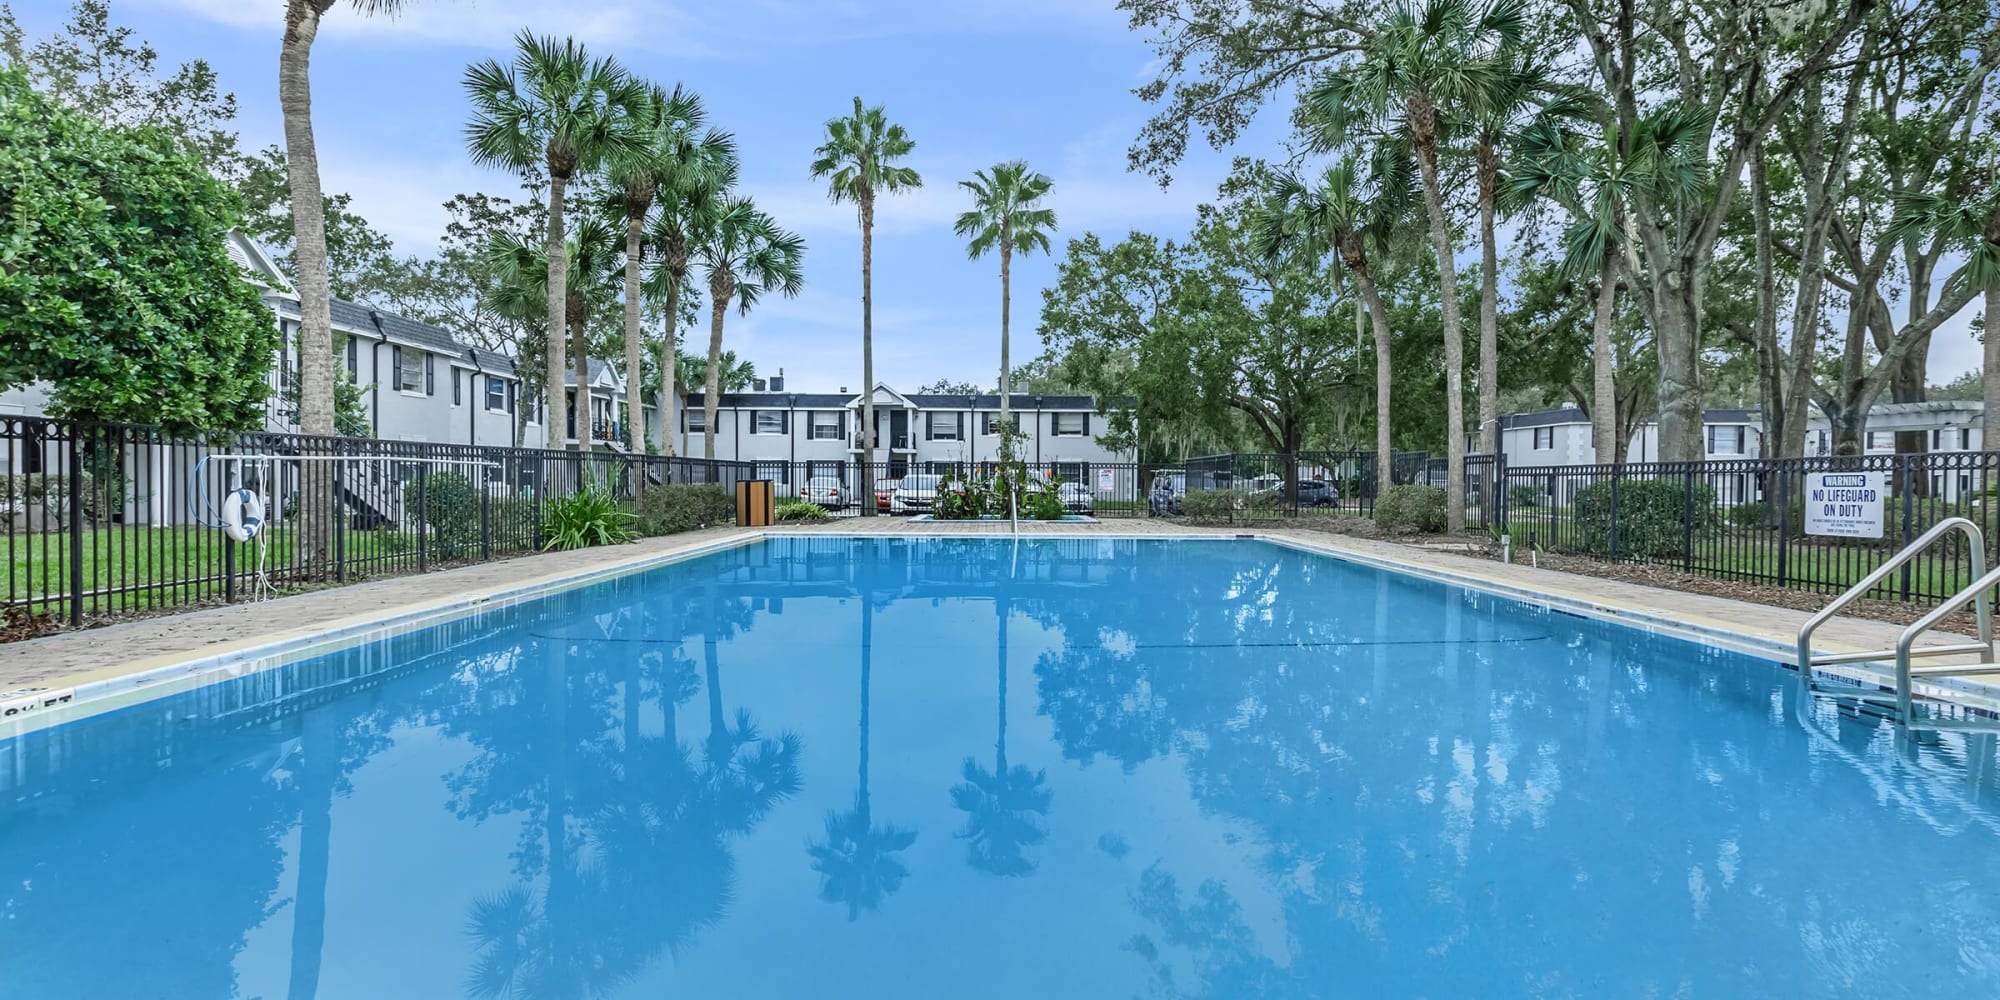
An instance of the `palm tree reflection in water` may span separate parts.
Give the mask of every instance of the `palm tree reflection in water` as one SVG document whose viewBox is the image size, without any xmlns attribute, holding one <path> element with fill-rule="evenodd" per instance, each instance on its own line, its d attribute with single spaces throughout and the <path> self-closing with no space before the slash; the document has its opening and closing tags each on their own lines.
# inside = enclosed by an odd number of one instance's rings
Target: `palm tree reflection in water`
<svg viewBox="0 0 2000 1000">
<path fill-rule="evenodd" d="M 950 790 L 954 806 L 967 813 L 966 823 L 957 836 L 968 841 L 967 863 L 974 868 L 998 876 L 1027 876 L 1036 870 L 1035 862 L 1026 856 L 1025 849 L 1042 843 L 1048 835 L 1042 820 L 1050 807 L 1052 792 L 1043 786 L 1047 772 L 1016 764 L 1010 768 L 1006 756 L 1007 645 L 1009 605 L 1005 599 L 996 599 L 997 636 L 998 718 L 994 768 L 989 772 L 969 755 L 962 765 L 963 780 Z"/>
</svg>

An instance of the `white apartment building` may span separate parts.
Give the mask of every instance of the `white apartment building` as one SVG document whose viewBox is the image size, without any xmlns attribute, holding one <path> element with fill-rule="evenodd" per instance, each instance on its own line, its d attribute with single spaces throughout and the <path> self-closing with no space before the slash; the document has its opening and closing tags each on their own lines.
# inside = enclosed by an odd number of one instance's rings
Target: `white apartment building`
<svg viewBox="0 0 2000 1000">
<path fill-rule="evenodd" d="M 844 390 L 832 393 L 789 392 L 782 375 L 769 380 L 764 391 L 725 393 L 721 397 L 716 426 L 716 458 L 757 462 L 758 476 L 794 486 L 813 476 L 835 476 L 851 483 L 862 456 L 862 395 Z M 1000 448 L 998 395 L 905 394 L 884 383 L 873 390 L 877 429 L 875 453 L 881 475 L 964 472 L 998 460 Z M 1109 449 L 1097 439 L 1105 428 L 1094 397 L 1015 393 L 1010 400 L 1015 419 L 1026 436 L 1019 445 L 1020 456 L 1031 467 L 1070 481 L 1096 481 L 1100 467 L 1133 465 L 1137 451 Z M 704 454 L 704 396 L 697 391 L 682 398 L 677 446 L 684 455 Z"/>
</svg>

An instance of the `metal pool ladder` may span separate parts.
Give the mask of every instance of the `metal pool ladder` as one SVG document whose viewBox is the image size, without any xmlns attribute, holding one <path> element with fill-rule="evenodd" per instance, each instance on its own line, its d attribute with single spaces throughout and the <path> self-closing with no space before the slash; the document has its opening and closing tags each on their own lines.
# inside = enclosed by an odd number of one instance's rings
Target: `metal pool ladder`
<svg viewBox="0 0 2000 1000">
<path fill-rule="evenodd" d="M 2000 569 L 1986 570 L 1984 533 L 1978 525 L 1964 517 L 1950 517 L 1939 522 L 1812 616 L 1799 630 L 1797 641 L 1798 669 L 1809 693 L 1824 697 L 1893 704 L 1893 721 L 1907 729 L 1976 728 L 1933 719 L 1920 723 L 1912 711 L 1912 680 L 1940 680 L 2000 674 L 1994 651 L 1990 593 L 2000 582 Z M 1814 654 L 1810 641 L 1816 629 L 1868 592 L 1944 536 L 1957 531 L 1967 537 L 1973 581 L 1903 630 L 1894 648 L 1862 652 Z M 1895 667 L 1895 690 L 1883 691 L 1872 687 L 1835 684 L 1814 674 L 1814 667 L 1836 664 L 1892 660 Z M 1978 641 L 1916 647 L 1915 641 L 1969 602 L 1975 605 Z M 1976 654 L 1978 662 L 1913 666 L 1912 661 L 1922 658 Z"/>
</svg>

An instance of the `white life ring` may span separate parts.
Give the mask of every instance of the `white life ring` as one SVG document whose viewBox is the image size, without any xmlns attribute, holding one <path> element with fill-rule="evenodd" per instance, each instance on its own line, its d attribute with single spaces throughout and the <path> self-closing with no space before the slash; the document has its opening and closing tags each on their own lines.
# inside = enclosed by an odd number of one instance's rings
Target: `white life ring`
<svg viewBox="0 0 2000 1000">
<path fill-rule="evenodd" d="M 262 502 L 256 494 L 247 489 L 239 488 L 228 493 L 222 503 L 221 516 L 225 533 L 236 542 L 249 542 L 259 533 L 263 524 L 265 511 Z"/>
</svg>

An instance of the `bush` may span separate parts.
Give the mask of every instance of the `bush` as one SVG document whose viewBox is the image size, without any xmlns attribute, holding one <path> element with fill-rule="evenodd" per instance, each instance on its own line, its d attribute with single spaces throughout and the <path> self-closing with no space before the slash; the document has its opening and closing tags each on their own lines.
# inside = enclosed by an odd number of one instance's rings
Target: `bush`
<svg viewBox="0 0 2000 1000">
<path fill-rule="evenodd" d="M 825 507 L 813 502 L 796 497 L 778 498 L 774 503 L 774 516 L 777 522 L 815 522 L 828 520 L 831 516 Z"/>
<path fill-rule="evenodd" d="M 477 549 L 480 535 L 480 512 L 478 491 L 466 476 L 455 472 L 431 472 L 404 485 L 404 510 L 421 512 L 424 527 L 429 530 L 440 557 L 451 558 L 466 555 Z"/>
<path fill-rule="evenodd" d="M 1546 495 L 1541 487 L 1531 484 L 1521 483 L 1509 487 L 1507 494 L 1509 506 L 1527 508 L 1541 505 Z"/>
<path fill-rule="evenodd" d="M 1227 522 L 1232 520 L 1242 498 L 1241 494 L 1235 491 L 1223 489 L 1193 489 L 1186 492 L 1180 499 L 1181 513 L 1191 520 L 1199 522 Z"/>
<path fill-rule="evenodd" d="M 572 549 L 629 542 L 636 536 L 630 526 L 636 516 L 621 509 L 618 502 L 604 485 L 591 485 L 579 492 L 549 502 L 543 527 L 544 549 Z"/>
<path fill-rule="evenodd" d="M 1426 485 L 1407 484 L 1392 486 L 1382 492 L 1375 503 L 1374 516 L 1378 528 L 1392 534 L 1431 534 L 1444 532 L 1446 525 L 1446 493 L 1444 489 Z"/>
<path fill-rule="evenodd" d="M 536 500 L 524 497 L 496 498 L 492 503 L 490 514 L 490 531 L 497 549 L 540 543 L 540 520 Z"/>
<path fill-rule="evenodd" d="M 1681 554 L 1688 529 L 1698 533 L 1714 528 L 1719 520 L 1713 488 L 1704 483 L 1694 483 L 1690 497 L 1688 482 L 1678 479 L 1626 479 L 1596 483 L 1578 491 L 1573 505 L 1581 549 L 1592 554 L 1607 555 L 1614 555 L 1644 558 Z M 1617 488 L 1616 534 L 1613 538 L 1613 487 Z"/>
<path fill-rule="evenodd" d="M 1059 521 L 1068 513 L 1063 504 L 1055 483 L 1050 483 L 1048 487 L 1028 494 L 1024 497 L 1025 507 L 1019 514 L 1034 520 Z"/>
<path fill-rule="evenodd" d="M 932 517 L 937 520 L 976 520 L 985 513 L 992 499 L 990 488 L 984 483 L 969 484 L 943 481 L 939 486 L 933 504 Z"/>
<path fill-rule="evenodd" d="M 639 528 L 648 535 L 662 535 L 687 531 L 709 526 L 733 523 L 735 517 L 734 500 L 729 491 L 719 484 L 668 484 L 649 488 L 644 493 L 640 503 Z"/>
<path fill-rule="evenodd" d="M 33 511 L 35 522 L 28 525 L 29 530 L 61 530 L 68 526 L 70 474 L 61 472 L 0 475 L 0 517 Z M 104 500 L 91 474 L 83 471 L 78 478 L 82 490 L 81 501 L 86 520 L 99 521 Z"/>
</svg>

